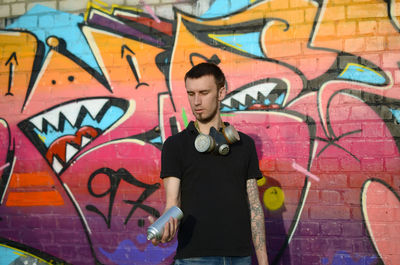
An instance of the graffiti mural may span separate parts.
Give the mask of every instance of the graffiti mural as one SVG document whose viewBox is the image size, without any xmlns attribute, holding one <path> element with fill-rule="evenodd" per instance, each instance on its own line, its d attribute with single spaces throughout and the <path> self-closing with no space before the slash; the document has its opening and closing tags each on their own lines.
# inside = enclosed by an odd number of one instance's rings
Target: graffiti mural
<svg viewBox="0 0 400 265">
<path fill-rule="evenodd" d="M 99 1 L 90 1 L 85 15 L 71 14 L 37 5 L 0 31 L 0 263 L 75 264 L 171 264 L 177 241 L 156 247 L 145 239 L 148 216 L 158 217 L 163 210 L 164 190 L 159 176 L 161 147 L 166 138 L 182 130 L 193 117 L 187 100 L 183 79 L 185 72 L 193 65 L 206 61 L 218 64 L 227 76 L 228 93 L 222 104 L 222 118 L 254 138 L 264 178 L 259 180 L 260 198 L 264 204 L 269 264 L 316 264 L 331 265 L 348 264 L 389 265 L 400 264 L 399 232 L 400 228 L 400 124 L 399 26 L 395 1 L 366 0 L 361 3 L 340 0 L 251 0 L 229 1 L 217 0 L 198 18 L 175 7 L 173 21 L 137 8 L 117 5 L 105 6 Z M 294 162 L 310 173 L 299 172 L 293 166 Z"/>
</svg>

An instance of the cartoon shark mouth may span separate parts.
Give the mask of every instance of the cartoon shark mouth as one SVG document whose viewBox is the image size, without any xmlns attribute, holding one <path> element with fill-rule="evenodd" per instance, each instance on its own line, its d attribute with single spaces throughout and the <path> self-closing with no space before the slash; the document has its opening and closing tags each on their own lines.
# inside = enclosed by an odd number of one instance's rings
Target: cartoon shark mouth
<svg viewBox="0 0 400 265">
<path fill-rule="evenodd" d="M 51 166 L 55 173 L 60 174 L 72 162 L 74 157 L 87 145 L 102 134 L 115 123 L 122 118 L 128 109 L 129 102 L 123 99 L 111 98 L 89 98 L 91 99 L 78 100 L 67 102 L 44 111 L 19 123 L 18 126 L 35 146 Z"/>
<path fill-rule="evenodd" d="M 221 112 L 245 111 L 248 110 L 262 110 L 275 109 L 282 108 L 285 98 L 287 94 L 287 86 L 285 82 L 279 79 L 274 79 L 270 78 L 272 79 L 267 79 L 256 81 L 241 87 L 228 94 L 225 98 L 221 103 Z"/>
</svg>

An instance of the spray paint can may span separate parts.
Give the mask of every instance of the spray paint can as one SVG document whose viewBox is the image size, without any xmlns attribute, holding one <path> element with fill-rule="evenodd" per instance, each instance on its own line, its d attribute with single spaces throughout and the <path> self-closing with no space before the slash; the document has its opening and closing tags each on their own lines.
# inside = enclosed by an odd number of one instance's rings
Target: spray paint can
<svg viewBox="0 0 400 265">
<path fill-rule="evenodd" d="M 175 206 L 173 206 L 155 221 L 152 225 L 148 227 L 147 232 L 147 240 L 151 240 L 151 239 L 155 238 L 159 241 L 161 239 L 164 227 L 171 217 L 176 219 L 178 220 L 182 219 L 183 215 L 183 213 L 179 207 Z"/>
</svg>

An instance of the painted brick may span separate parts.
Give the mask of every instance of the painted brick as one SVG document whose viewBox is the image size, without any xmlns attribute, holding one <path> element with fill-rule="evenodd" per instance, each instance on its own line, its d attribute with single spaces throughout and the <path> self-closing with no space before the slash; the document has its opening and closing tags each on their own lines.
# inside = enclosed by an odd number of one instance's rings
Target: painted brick
<svg viewBox="0 0 400 265">
<path fill-rule="evenodd" d="M 398 54 L 389 52 L 385 52 L 387 53 L 384 53 L 382 58 L 383 60 L 383 67 L 392 68 L 397 68 Z"/>
<path fill-rule="evenodd" d="M 301 236 L 314 236 L 319 235 L 320 231 L 320 227 L 319 222 L 301 222 L 301 223 L 298 228 L 298 230 Z"/>
<path fill-rule="evenodd" d="M 350 217 L 350 211 L 347 207 L 341 206 L 328 206 L 324 207 L 320 206 L 313 206 L 310 210 L 310 218 L 315 219 L 329 219 L 333 220 L 342 219 L 349 219 Z"/>
<path fill-rule="evenodd" d="M 366 171 L 372 171 L 379 172 L 383 171 L 383 158 L 366 158 L 361 160 L 361 168 Z"/>
<path fill-rule="evenodd" d="M 340 159 L 340 168 L 344 171 L 357 171 L 361 169 L 361 163 L 352 158 L 342 158 L 344 159 Z"/>
<path fill-rule="evenodd" d="M 385 42 L 385 37 L 370 37 L 366 38 L 366 51 L 381 51 L 385 50 L 387 46 Z M 389 48 L 391 48 L 390 45 L 389 43 Z"/>
<path fill-rule="evenodd" d="M 378 33 L 381 34 L 394 34 L 394 30 L 392 24 L 386 20 L 378 20 Z"/>
<path fill-rule="evenodd" d="M 358 32 L 361 34 L 374 34 L 376 33 L 378 28 L 378 24 L 376 20 L 364 20 L 357 22 L 358 28 Z"/>
<path fill-rule="evenodd" d="M 125 0 L 126 5 L 131 6 L 136 6 L 140 5 L 140 0 Z"/>
<path fill-rule="evenodd" d="M 172 19 L 174 18 L 174 14 L 173 10 L 170 5 L 160 5 L 155 7 L 155 12 L 157 15 L 161 15 L 166 18 Z"/>
<path fill-rule="evenodd" d="M 326 236 L 338 236 L 342 235 L 342 226 L 340 222 L 322 222 L 320 228 L 321 226 L 321 235 Z"/>
<path fill-rule="evenodd" d="M 324 29 L 320 31 L 319 31 L 318 35 L 322 37 L 332 36 L 330 37 L 332 37 L 337 35 L 336 31 L 336 27 L 334 22 L 325 22 L 321 24 L 320 27 Z"/>
<path fill-rule="evenodd" d="M 314 265 L 321 264 L 321 257 L 319 255 L 313 254 L 315 255 L 302 255 L 301 260 L 301 264 L 303 265 L 307 264 L 310 265 Z"/>
<path fill-rule="evenodd" d="M 347 13 L 347 18 L 350 19 L 358 19 L 374 17 L 382 17 L 386 16 L 386 5 L 382 3 L 383 4 L 372 4 L 354 5 L 350 5 L 346 7 Z"/>
<path fill-rule="evenodd" d="M 334 5 L 327 7 L 323 17 L 323 21 L 341 21 L 345 20 L 345 6 L 332 6 Z"/>
<path fill-rule="evenodd" d="M 340 201 L 341 203 L 341 196 L 340 192 L 331 190 L 324 190 L 322 191 L 321 192 L 321 203 L 330 205 L 334 205 L 339 203 Z"/>
<path fill-rule="evenodd" d="M 319 169 L 325 172 L 326 171 L 337 171 L 339 168 L 339 162 L 337 159 L 333 158 L 324 158 L 319 160 L 318 167 Z"/>
<path fill-rule="evenodd" d="M 366 42 L 365 38 L 352 38 L 350 39 L 345 39 L 344 42 L 344 47 L 345 51 L 349 52 L 353 52 L 358 51 L 356 52 L 364 51 L 366 46 Z"/>
<path fill-rule="evenodd" d="M 342 223 L 342 227 L 343 235 L 346 235 L 346 237 L 359 237 L 363 235 L 363 225 L 361 222 L 357 223 L 351 222 L 352 223 L 346 222 L 348 223 Z"/>
<path fill-rule="evenodd" d="M 192 13 L 194 12 L 194 8 L 192 4 L 179 4 L 179 10 L 180 10 L 187 13 Z"/>
<path fill-rule="evenodd" d="M 360 205 L 360 191 L 355 189 L 348 189 L 343 192 L 343 194 L 344 202 L 347 204 L 356 205 Z"/>
<path fill-rule="evenodd" d="M 387 39 L 387 46 L 390 50 L 399 49 L 400 47 L 400 41 L 398 37 L 396 36 L 388 36 Z"/>
<path fill-rule="evenodd" d="M 289 10 L 285 11 L 285 16 L 289 18 L 290 18 L 290 23 L 292 24 L 303 23 L 305 20 L 305 13 L 303 10 L 299 9 L 294 9 L 296 10 Z M 270 15 L 272 17 L 282 17 L 281 12 L 275 11 L 277 12 L 271 12 Z"/>
<path fill-rule="evenodd" d="M 358 220 L 362 220 L 363 218 L 363 216 L 361 210 L 359 206 L 353 207 L 354 206 L 350 207 L 350 213 L 351 219 Z"/>
<path fill-rule="evenodd" d="M 0 17 L 5 17 L 9 16 L 10 12 L 10 5 L 0 5 Z"/>
<path fill-rule="evenodd" d="M 379 122 L 369 122 L 367 123 L 363 123 L 362 126 L 362 135 L 367 138 L 376 138 L 381 137 L 385 134 L 383 132 L 384 128 L 384 124 L 383 124 Z"/>
<path fill-rule="evenodd" d="M 324 185 L 328 185 L 333 188 L 346 188 L 347 186 L 347 179 L 348 179 L 347 175 L 343 174 L 335 173 L 331 173 L 333 174 L 325 175 L 320 175 L 321 178 L 320 182 L 319 182 L 315 184 L 319 187 L 323 187 Z"/>
<path fill-rule="evenodd" d="M 362 238 L 358 239 L 353 239 L 353 248 L 355 252 L 360 252 L 365 253 L 369 251 L 367 250 L 374 248 L 371 246 L 371 242 L 366 238 Z"/>
<path fill-rule="evenodd" d="M 76 11 L 85 10 L 87 5 L 87 2 L 83 1 L 64 0 L 63 0 L 59 2 L 59 7 L 61 10 L 70 11 Z"/>
<path fill-rule="evenodd" d="M 14 16 L 16 16 L 24 14 L 26 11 L 25 7 L 25 3 L 16 3 L 11 5 L 11 14 Z"/>
<path fill-rule="evenodd" d="M 177 2 L 176 0 L 160 0 L 160 3 L 165 4 L 173 4 Z M 181 1 L 184 2 L 190 2 L 188 1 Z"/>
<path fill-rule="evenodd" d="M 338 21 L 336 24 L 337 35 L 340 36 L 345 36 L 354 35 L 356 32 L 356 22 L 352 21 L 353 22 L 347 21 Z"/>
<path fill-rule="evenodd" d="M 38 4 L 49 7 L 55 9 L 57 8 L 57 3 L 53 1 L 39 1 L 41 2 L 26 1 L 28 2 L 27 5 L 27 10 L 29 10 L 33 7 Z"/>
</svg>

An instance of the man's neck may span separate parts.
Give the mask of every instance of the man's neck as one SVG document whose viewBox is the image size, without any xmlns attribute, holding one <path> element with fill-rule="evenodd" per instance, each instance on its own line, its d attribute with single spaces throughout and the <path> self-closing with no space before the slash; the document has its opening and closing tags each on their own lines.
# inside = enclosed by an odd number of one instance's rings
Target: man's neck
<svg viewBox="0 0 400 265">
<path fill-rule="evenodd" d="M 209 134 L 210 128 L 213 127 L 218 130 L 222 127 L 222 123 L 223 123 L 221 118 L 220 115 L 216 115 L 216 117 L 212 120 L 206 123 L 202 123 L 202 122 L 196 120 L 197 126 L 198 124 L 198 129 L 201 133 L 205 134 Z"/>
</svg>

